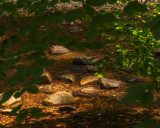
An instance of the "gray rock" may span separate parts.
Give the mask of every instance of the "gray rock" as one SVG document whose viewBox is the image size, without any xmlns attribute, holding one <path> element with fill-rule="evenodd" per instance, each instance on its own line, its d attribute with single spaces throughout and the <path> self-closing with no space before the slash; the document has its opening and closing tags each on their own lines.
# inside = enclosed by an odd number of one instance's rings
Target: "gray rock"
<svg viewBox="0 0 160 128">
<path fill-rule="evenodd" d="M 91 87 L 87 87 L 82 89 L 81 89 L 76 92 L 74 92 L 74 95 L 88 97 L 93 97 L 98 96 L 100 91 L 98 89 Z"/>
<path fill-rule="evenodd" d="M 95 82 L 99 80 L 99 77 L 97 76 L 89 76 L 82 78 L 80 82 L 80 85 L 85 85 L 89 83 Z"/>
<path fill-rule="evenodd" d="M 75 34 L 81 31 L 80 30 L 79 28 L 74 28 L 70 30 L 70 33 Z"/>
<path fill-rule="evenodd" d="M 81 69 L 77 67 L 66 67 L 66 69 L 72 72 L 77 73 L 84 73 L 88 71 Z"/>
<path fill-rule="evenodd" d="M 21 97 L 17 98 L 16 99 L 13 95 L 9 98 L 11 99 L 9 99 L 5 102 L 0 105 L 3 106 L 5 107 L 20 101 L 21 99 Z M 4 93 L 0 94 L 0 102 L 2 100 L 3 94 Z"/>
<path fill-rule="evenodd" d="M 42 82 L 39 84 L 46 83 L 44 84 L 51 83 L 53 80 L 52 76 L 49 71 L 47 71 L 44 67 L 44 71 L 42 75 L 41 76 Z"/>
<path fill-rule="evenodd" d="M 39 88 L 39 92 L 46 93 L 53 93 L 53 89 L 52 85 L 42 85 L 37 88 Z"/>
<path fill-rule="evenodd" d="M 89 72 L 97 72 L 99 70 L 93 65 L 86 65 L 86 70 Z"/>
<path fill-rule="evenodd" d="M 98 84 L 99 82 L 102 89 L 105 89 L 108 88 L 106 89 L 111 88 L 118 88 L 122 86 L 124 84 L 122 82 L 114 79 L 110 79 L 102 77 L 98 82 Z"/>
<path fill-rule="evenodd" d="M 73 96 L 69 93 L 67 92 L 59 92 L 52 94 L 47 97 L 43 100 L 43 103 L 46 105 L 67 105 L 75 103 L 74 102 Z"/>
<path fill-rule="evenodd" d="M 61 78 L 67 80 L 72 81 L 70 82 L 75 82 L 77 79 L 77 77 L 73 74 L 65 74 L 67 75 L 62 75 Z"/>
<path fill-rule="evenodd" d="M 53 45 L 50 50 L 50 54 L 55 55 L 60 55 L 64 54 L 69 53 L 69 50 L 63 46 L 55 45 Z"/>
<path fill-rule="evenodd" d="M 83 56 L 85 57 L 81 56 L 79 57 L 77 57 L 73 59 L 73 64 L 78 65 L 93 65 L 99 61 L 99 59 L 92 57 L 87 57 Z"/>
</svg>

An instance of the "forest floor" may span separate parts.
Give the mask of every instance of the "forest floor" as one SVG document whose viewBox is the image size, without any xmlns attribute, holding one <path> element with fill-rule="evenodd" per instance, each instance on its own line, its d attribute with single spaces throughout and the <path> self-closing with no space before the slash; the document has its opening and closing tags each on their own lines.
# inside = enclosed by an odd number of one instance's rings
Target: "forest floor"
<svg viewBox="0 0 160 128">
<path fill-rule="evenodd" d="M 133 86 L 134 84 L 129 83 L 125 83 L 125 85 L 120 88 L 107 90 L 101 90 L 100 95 L 97 97 L 86 98 L 82 97 L 74 97 L 74 105 L 78 110 L 70 112 L 64 111 L 59 111 L 59 106 L 44 106 L 42 103 L 43 100 L 48 94 L 41 93 L 35 94 L 24 93 L 22 96 L 22 100 L 20 103 L 23 103 L 23 109 L 27 109 L 33 107 L 37 107 L 41 109 L 46 116 L 39 119 L 33 118 L 28 118 L 20 124 L 16 123 L 15 122 L 16 115 L 11 117 L 7 114 L 0 113 L 0 128 L 132 128 L 136 124 L 144 120 L 149 118 L 153 118 L 159 120 L 160 118 L 160 102 L 159 98 L 156 98 L 157 94 L 155 95 L 155 99 L 152 104 L 145 108 L 141 107 L 137 104 L 130 105 L 126 106 L 121 106 L 120 102 L 125 93 L 126 88 Z M 48 52 L 50 48 L 54 43 L 49 42 L 46 52 L 46 56 L 51 59 L 56 59 L 54 60 L 58 61 L 46 69 L 51 73 L 53 77 L 53 81 L 51 84 L 53 87 L 55 92 L 63 91 L 72 92 L 81 88 L 82 88 L 78 81 L 73 83 L 67 83 L 56 78 L 68 72 L 64 71 L 64 67 L 73 67 L 72 62 L 72 58 L 79 56 L 86 56 L 91 55 L 99 58 L 103 58 L 104 50 L 90 50 L 86 49 L 83 53 L 73 48 L 69 49 L 71 52 L 63 55 L 49 55 Z M 88 29 L 88 25 L 84 23 L 79 23 L 71 25 L 62 25 L 63 28 L 65 28 L 66 32 L 77 39 L 82 40 L 85 38 L 85 33 Z M 119 80 L 123 77 L 126 77 L 130 74 L 123 72 L 106 72 L 107 78 L 113 78 Z M 79 29 L 83 30 L 76 33 L 69 33 L 68 31 L 76 27 L 81 28 Z M 87 74 L 78 74 L 81 78 Z M 114 44 L 111 48 L 114 49 L 116 44 L 120 43 L 118 42 Z M 18 103 L 13 105 L 8 107 L 8 108 L 12 107 L 17 106 Z M 95 86 L 91 84 L 82 86 L 93 86 Z M 15 50 L 14 46 L 9 51 Z M 104 38 L 100 38 L 99 40 L 104 40 Z M 146 78 L 145 83 L 148 82 Z M 93 75 L 93 73 L 90 74 Z"/>
</svg>

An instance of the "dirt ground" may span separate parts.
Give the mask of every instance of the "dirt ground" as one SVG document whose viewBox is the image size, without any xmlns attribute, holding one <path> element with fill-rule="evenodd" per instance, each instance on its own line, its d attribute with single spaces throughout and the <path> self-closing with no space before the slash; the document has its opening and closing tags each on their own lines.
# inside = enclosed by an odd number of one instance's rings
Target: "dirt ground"
<svg viewBox="0 0 160 128">
<path fill-rule="evenodd" d="M 136 124 L 146 119 L 150 118 L 154 118 L 158 120 L 160 118 L 159 114 L 160 108 L 159 109 L 160 103 L 159 98 L 155 98 L 155 100 L 149 107 L 143 108 L 136 104 L 125 106 L 121 106 L 120 102 L 122 98 L 125 94 L 125 89 L 133 85 L 134 84 L 125 83 L 125 86 L 117 89 L 105 90 L 101 90 L 99 97 L 86 98 L 80 97 L 76 97 L 74 105 L 78 110 L 71 112 L 62 111 L 58 111 L 60 106 L 44 106 L 42 103 L 43 99 L 49 94 L 40 93 L 36 94 L 31 94 L 27 93 L 23 94 L 21 103 L 23 103 L 23 109 L 27 109 L 33 107 L 37 107 L 41 109 L 45 113 L 45 117 L 39 119 L 33 118 L 28 118 L 20 124 L 15 123 L 15 116 L 11 117 L 7 114 L 0 113 L 0 128 L 132 128 Z M 78 51 L 74 48 L 70 48 L 70 53 L 62 55 L 49 55 L 48 52 L 49 48 L 55 43 L 48 42 L 48 48 L 45 52 L 47 57 L 51 59 L 55 59 L 57 62 L 47 68 L 53 76 L 53 82 L 51 83 L 55 92 L 62 91 L 72 92 L 81 88 L 79 81 L 72 83 L 66 83 L 56 78 L 66 73 L 64 67 L 68 66 L 68 67 L 72 66 L 72 59 L 78 56 L 91 55 L 96 57 L 103 58 L 104 50 L 88 50 L 88 49 L 83 52 Z M 85 32 L 86 32 L 88 28 L 87 24 L 83 23 L 80 23 L 75 25 L 62 25 L 66 30 L 66 32 L 71 29 L 75 27 L 79 27 L 82 31 L 71 35 L 80 40 L 83 40 L 85 36 Z M 119 72 L 106 72 L 107 78 L 114 78 L 120 81 L 122 77 L 126 77 L 129 75 L 123 72 L 117 73 Z M 76 73 L 81 77 L 86 76 L 86 74 L 80 74 Z M 18 105 L 20 103 L 17 103 L 7 108 L 13 107 Z M 91 84 L 89 84 L 82 87 L 91 86 L 96 86 Z M 111 48 L 115 49 L 113 47 L 120 42 L 116 42 Z M 13 47 L 7 51 L 11 51 L 15 49 Z M 1 42 L 2 40 L 7 37 L 2 37 Z M 98 40 L 104 40 L 103 38 Z M 93 75 L 93 73 L 90 74 Z"/>
</svg>

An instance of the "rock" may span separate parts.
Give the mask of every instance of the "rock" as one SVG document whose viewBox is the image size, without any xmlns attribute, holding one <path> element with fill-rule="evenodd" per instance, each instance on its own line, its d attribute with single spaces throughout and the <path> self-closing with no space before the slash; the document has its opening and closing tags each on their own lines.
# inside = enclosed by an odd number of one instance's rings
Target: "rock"
<svg viewBox="0 0 160 128">
<path fill-rule="evenodd" d="M 73 96 L 69 93 L 67 92 L 59 92 L 52 94 L 47 97 L 43 100 L 43 103 L 46 105 L 64 105 L 73 104 L 74 102 Z"/>
<path fill-rule="evenodd" d="M 87 87 L 85 88 L 84 88 L 80 90 L 79 90 L 73 94 L 86 97 L 91 97 L 98 96 L 100 91 L 98 89 L 91 87 Z"/>
<path fill-rule="evenodd" d="M 53 93 L 53 92 L 52 88 L 53 89 L 52 85 L 42 85 L 37 88 L 39 88 L 39 92 L 46 93 Z"/>
<path fill-rule="evenodd" d="M 78 65 L 93 65 L 99 61 L 99 59 L 92 57 L 85 57 L 81 56 L 79 57 L 75 57 L 73 60 L 73 64 Z"/>
<path fill-rule="evenodd" d="M 97 72 L 99 70 L 93 65 L 86 65 L 86 70 L 89 72 Z"/>
<path fill-rule="evenodd" d="M 6 115 L 10 115 L 10 114 L 12 110 L 13 109 L 0 109 L 0 113 Z M 18 113 L 17 111 L 15 115 Z"/>
<path fill-rule="evenodd" d="M 68 112 L 72 111 L 76 111 L 78 109 L 74 106 L 63 106 L 59 108 L 59 111 L 68 111 Z"/>
<path fill-rule="evenodd" d="M 79 32 L 80 32 L 80 28 L 76 28 L 78 27 L 72 29 L 71 28 L 70 33 L 75 34 Z"/>
<path fill-rule="evenodd" d="M 13 95 L 9 98 L 11 99 L 9 99 L 5 102 L 0 105 L 3 106 L 5 107 L 15 103 L 21 100 L 20 96 L 19 98 L 15 98 Z M 3 94 L 4 93 L 0 94 L 0 100 L 2 100 Z"/>
<path fill-rule="evenodd" d="M 70 82 L 75 82 L 77 79 L 75 75 L 73 74 L 65 74 L 67 75 L 62 75 L 61 78 L 67 80 L 72 81 Z"/>
<path fill-rule="evenodd" d="M 44 71 L 42 75 L 41 74 L 42 82 L 39 84 L 46 83 L 51 83 L 53 80 L 52 76 L 49 71 L 48 72 L 45 68 Z"/>
<path fill-rule="evenodd" d="M 89 76 L 82 78 L 80 82 L 80 85 L 86 85 L 86 84 L 94 82 L 99 80 L 99 77 L 97 76 Z"/>
<path fill-rule="evenodd" d="M 104 89 L 108 88 L 106 89 L 111 88 L 118 88 L 122 86 L 122 82 L 114 79 L 110 79 L 102 77 L 99 82 L 102 89 Z"/>
<path fill-rule="evenodd" d="M 77 73 L 84 73 L 88 71 L 81 69 L 77 67 L 66 67 L 66 69 L 72 72 Z"/>
<path fill-rule="evenodd" d="M 69 50 L 63 46 L 55 45 L 53 45 L 50 50 L 50 54 L 55 55 L 60 55 L 64 54 L 69 53 Z"/>
<path fill-rule="evenodd" d="M 135 83 L 142 82 L 144 80 L 140 77 L 136 77 L 132 78 L 123 78 L 121 79 L 128 83 Z"/>
</svg>

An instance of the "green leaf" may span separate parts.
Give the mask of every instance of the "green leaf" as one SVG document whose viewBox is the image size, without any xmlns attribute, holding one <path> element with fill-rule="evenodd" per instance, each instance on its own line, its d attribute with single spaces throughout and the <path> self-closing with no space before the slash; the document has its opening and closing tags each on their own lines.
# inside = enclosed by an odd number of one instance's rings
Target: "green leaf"
<svg viewBox="0 0 160 128">
<path fill-rule="evenodd" d="M 60 11 L 58 11 L 54 13 L 49 13 L 47 17 L 46 18 L 46 22 L 45 20 L 46 24 L 47 29 L 48 28 L 54 23 L 61 24 L 63 22 L 64 18 L 64 13 Z"/>
<path fill-rule="evenodd" d="M 19 123 L 23 121 L 23 120 L 27 118 L 28 114 L 28 111 L 25 109 L 24 109 L 20 110 L 20 111 L 16 118 L 16 122 Z"/>
<path fill-rule="evenodd" d="M 116 17 L 112 14 L 114 13 L 106 13 L 108 14 L 100 15 L 98 17 L 99 21 L 105 23 L 110 23 L 116 21 Z"/>
<path fill-rule="evenodd" d="M 12 109 L 11 114 L 10 112 L 10 116 L 11 116 L 15 115 L 17 111 L 21 109 L 22 105 L 20 105 Z"/>
<path fill-rule="evenodd" d="M 39 92 L 39 91 L 38 87 L 37 87 L 33 85 L 29 85 L 26 89 L 29 93 L 35 94 Z"/>
<path fill-rule="evenodd" d="M 83 18 L 85 15 L 85 14 L 82 9 L 78 8 L 79 9 L 75 9 L 67 12 L 65 16 L 65 21 L 68 22 L 72 22 L 79 19 Z"/>
<path fill-rule="evenodd" d="M 29 55 L 28 55 L 26 59 L 29 60 L 31 60 L 35 58 L 39 58 L 46 55 L 45 54 L 45 53 L 41 51 L 42 52 L 36 52 Z"/>
<path fill-rule="evenodd" d="M 5 80 L 6 76 L 7 76 L 4 72 L 0 72 L 0 81 L 1 81 Z"/>
<path fill-rule="evenodd" d="M 95 8 L 90 7 L 92 6 L 87 5 L 85 7 L 84 5 L 85 12 L 89 15 L 93 15 L 97 12 L 93 9 Z"/>
<path fill-rule="evenodd" d="M 46 58 L 36 58 L 34 59 L 36 63 L 43 67 L 49 66 L 53 64 L 54 62 L 55 64 L 55 60 Z"/>
<path fill-rule="evenodd" d="M 152 119 L 147 119 L 149 120 L 146 120 L 140 123 L 133 128 L 153 128 L 154 123 L 155 125 L 156 120 Z"/>
<path fill-rule="evenodd" d="M 70 0 L 60 0 L 60 2 L 65 3 L 70 2 Z"/>
<path fill-rule="evenodd" d="M 31 108 L 30 111 L 31 115 L 36 118 L 44 117 L 44 113 L 42 113 L 42 110 L 37 108 Z"/>
<path fill-rule="evenodd" d="M 150 104 L 153 100 L 153 94 L 149 91 L 147 92 L 145 92 L 142 96 L 140 100 L 141 100 L 140 103 L 144 106 L 146 106 Z"/>
<path fill-rule="evenodd" d="M 137 1 L 131 1 L 133 2 L 129 2 L 127 6 L 124 7 L 124 13 L 129 14 L 127 15 L 132 15 L 138 13 L 136 12 L 143 13 L 147 11 L 147 8 L 145 4 L 141 4 Z"/>
<path fill-rule="evenodd" d="M 86 38 L 87 43 L 88 42 L 94 40 L 97 36 L 98 32 L 97 28 L 98 29 L 97 27 L 92 27 L 92 29 L 91 27 L 87 33 Z"/>
<path fill-rule="evenodd" d="M 60 29 L 55 29 L 49 33 L 49 35 L 48 40 L 52 41 L 56 41 L 58 39 L 59 35 L 59 33 L 64 29 L 62 29 L 58 28 Z"/>
<path fill-rule="evenodd" d="M 4 93 L 2 98 L 0 102 L 1 102 L 1 104 L 5 102 L 10 99 L 13 94 L 17 89 L 13 89 L 11 90 L 10 90 Z"/>
<path fill-rule="evenodd" d="M 107 0 L 86 0 L 86 4 L 88 5 L 95 6 L 101 6 L 105 4 L 105 3 L 109 1 Z"/>
<path fill-rule="evenodd" d="M 14 4 L 10 2 L 6 2 L 1 5 L 5 10 L 5 11 L 9 12 L 13 12 L 12 13 L 16 11 L 17 9 L 15 5 L 16 4 Z"/>
<path fill-rule="evenodd" d="M 91 43 L 86 43 L 86 48 L 92 49 L 96 49 L 94 50 L 99 49 L 100 49 L 105 47 L 105 43 L 103 42 L 93 42 Z"/>
<path fill-rule="evenodd" d="M 48 7 L 52 7 L 57 4 L 58 0 L 52 0 L 52 1 L 48 3 Z"/>
<path fill-rule="evenodd" d="M 126 105 L 130 104 L 134 102 L 136 102 L 136 99 L 137 101 L 140 97 L 141 99 L 141 97 L 145 92 L 145 90 L 148 90 L 148 86 L 144 84 L 138 84 L 136 85 L 135 85 L 131 87 L 126 90 L 128 93 L 129 94 L 125 95 L 121 102 L 122 105 Z"/>
<path fill-rule="evenodd" d="M 83 0 L 74 0 L 72 1 L 79 2 L 83 2 Z"/>
</svg>

